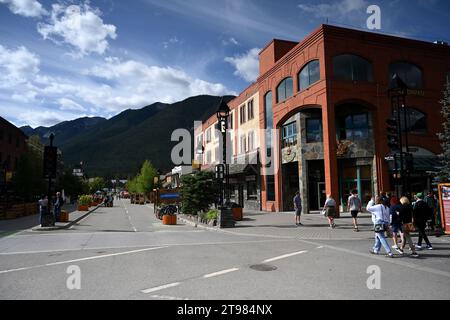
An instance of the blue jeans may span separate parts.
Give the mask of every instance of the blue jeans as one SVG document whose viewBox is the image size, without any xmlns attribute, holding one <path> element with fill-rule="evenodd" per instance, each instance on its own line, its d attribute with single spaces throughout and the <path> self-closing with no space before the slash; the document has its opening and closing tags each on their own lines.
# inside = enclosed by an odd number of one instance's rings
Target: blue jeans
<svg viewBox="0 0 450 320">
<path fill-rule="evenodd" d="M 379 252 L 381 248 L 381 244 L 382 245 L 387 253 L 391 253 L 391 250 L 389 244 L 388 244 L 383 231 L 379 233 L 375 233 L 375 244 L 373 248 L 374 253 L 375 252 Z"/>
<path fill-rule="evenodd" d="M 56 207 L 55 205 L 54 210 L 55 221 L 59 221 L 59 217 L 61 212 L 61 207 L 57 206 Z"/>
</svg>

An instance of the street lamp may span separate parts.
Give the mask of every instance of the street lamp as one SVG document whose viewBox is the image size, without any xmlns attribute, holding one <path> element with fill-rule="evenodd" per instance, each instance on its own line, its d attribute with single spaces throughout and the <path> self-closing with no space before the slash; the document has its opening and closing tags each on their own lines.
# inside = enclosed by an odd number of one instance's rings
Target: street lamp
<svg viewBox="0 0 450 320">
<path fill-rule="evenodd" d="M 411 167 L 410 165 L 412 156 L 409 152 L 409 147 L 407 129 L 406 95 L 408 91 L 408 87 L 404 81 L 400 77 L 396 72 L 392 77 L 388 93 L 391 100 L 392 116 L 396 111 L 397 116 L 393 118 L 397 121 L 398 138 L 397 140 L 398 144 L 400 164 L 400 176 L 402 187 L 402 193 L 405 194 L 410 192 L 409 187 L 409 175 Z M 394 154 L 394 162 L 397 158 L 397 154 Z M 402 121 L 401 117 L 403 114 L 403 129 L 402 126 Z M 406 149 L 406 152 L 403 150 Z M 398 178 L 397 172 L 396 175 Z"/>
<path fill-rule="evenodd" d="M 52 196 L 51 191 L 52 183 L 52 179 L 56 179 L 57 171 L 57 148 L 53 145 L 53 141 L 55 136 L 52 132 L 49 137 L 50 141 L 50 146 L 45 146 L 44 151 L 44 177 L 48 179 L 48 198 L 47 213 L 42 216 L 41 227 L 55 226 L 55 218 L 51 212 L 51 208 L 52 202 L 51 203 Z"/>
<path fill-rule="evenodd" d="M 234 227 L 234 221 L 230 205 L 229 182 L 229 164 L 227 164 L 227 137 L 228 119 L 230 112 L 230 110 L 227 104 L 222 97 L 220 102 L 218 108 L 216 115 L 218 120 L 220 131 L 222 134 L 223 162 L 223 163 L 216 166 L 216 175 L 220 183 L 220 186 L 223 186 L 223 194 L 221 191 L 220 212 L 218 226 L 223 228 L 230 227 Z"/>
</svg>

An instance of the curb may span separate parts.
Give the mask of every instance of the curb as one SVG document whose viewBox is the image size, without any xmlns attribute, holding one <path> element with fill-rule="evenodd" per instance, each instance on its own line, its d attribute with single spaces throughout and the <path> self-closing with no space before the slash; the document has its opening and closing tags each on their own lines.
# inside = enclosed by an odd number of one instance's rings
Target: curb
<svg viewBox="0 0 450 320">
<path fill-rule="evenodd" d="M 102 205 L 97 205 L 96 207 L 91 210 L 90 210 L 85 214 L 78 218 L 73 221 L 70 222 L 63 226 L 45 227 L 37 227 L 30 229 L 33 231 L 47 231 L 60 230 L 67 229 L 71 227 L 75 224 L 87 217 L 89 215 L 100 207 Z"/>
</svg>

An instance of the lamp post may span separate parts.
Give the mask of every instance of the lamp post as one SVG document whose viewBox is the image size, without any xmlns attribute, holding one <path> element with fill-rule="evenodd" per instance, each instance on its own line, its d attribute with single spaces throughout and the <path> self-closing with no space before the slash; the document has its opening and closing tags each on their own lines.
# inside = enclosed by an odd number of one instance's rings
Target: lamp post
<svg viewBox="0 0 450 320">
<path fill-rule="evenodd" d="M 56 179 L 57 155 L 57 148 L 53 144 L 54 136 L 55 136 L 52 132 L 49 137 L 50 141 L 50 146 L 45 146 L 44 153 L 44 177 L 48 179 L 48 190 L 47 195 L 48 199 L 47 212 L 42 216 L 41 227 L 55 226 L 55 218 L 51 212 L 52 198 L 51 190 L 52 184 L 52 179 Z"/>
<path fill-rule="evenodd" d="M 388 94 L 391 100 L 392 116 L 396 111 L 397 115 L 395 119 L 397 122 L 397 129 L 399 149 L 400 169 L 399 167 L 402 190 L 402 194 L 410 193 L 409 177 L 410 171 L 410 165 L 412 156 L 409 152 L 408 133 L 406 105 L 406 97 L 408 89 L 407 85 L 404 82 L 397 74 L 394 74 L 388 92 Z M 394 154 L 394 162 L 397 158 L 397 154 Z M 402 126 L 402 115 L 403 117 L 403 129 Z M 397 171 L 396 173 L 396 178 L 398 178 Z"/>
<path fill-rule="evenodd" d="M 229 181 L 229 165 L 227 162 L 227 137 L 228 119 L 230 112 L 230 110 L 227 104 L 222 97 L 216 114 L 218 120 L 220 131 L 222 135 L 223 163 L 216 166 L 216 177 L 220 182 L 221 189 L 224 192 L 221 192 L 220 207 L 219 206 L 220 212 L 218 224 L 220 228 L 234 227 L 234 221 L 231 210 L 230 204 Z"/>
</svg>

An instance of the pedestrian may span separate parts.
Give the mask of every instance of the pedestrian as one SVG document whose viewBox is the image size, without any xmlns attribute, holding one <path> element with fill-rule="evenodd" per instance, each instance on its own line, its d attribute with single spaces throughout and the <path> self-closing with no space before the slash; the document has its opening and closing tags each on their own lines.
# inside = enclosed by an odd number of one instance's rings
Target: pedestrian
<svg viewBox="0 0 450 320">
<path fill-rule="evenodd" d="M 55 221 L 59 221 L 61 210 L 61 209 L 63 205 L 64 201 L 62 197 L 60 192 L 57 192 L 56 195 L 54 206 L 54 211 Z"/>
<path fill-rule="evenodd" d="M 394 196 L 394 197 L 391 198 L 390 203 L 391 204 L 389 209 L 390 219 L 390 224 L 392 232 L 392 237 L 394 244 L 392 248 L 400 252 L 399 249 L 400 247 L 398 246 L 399 242 L 398 236 L 400 235 L 400 239 L 404 238 L 403 237 L 402 223 L 400 217 L 400 210 L 401 206 L 400 202 L 398 198 Z"/>
<path fill-rule="evenodd" d="M 336 201 L 332 198 L 331 194 L 327 194 L 327 198 L 324 205 L 325 216 L 328 218 L 329 226 L 330 229 L 333 229 L 337 226 L 336 225 L 334 222 L 334 221 L 336 214 Z"/>
<path fill-rule="evenodd" d="M 374 225 L 375 239 L 375 243 L 373 248 L 370 252 L 373 254 L 379 254 L 382 245 L 386 252 L 386 256 L 393 257 L 391 249 L 385 237 L 384 233 L 386 230 L 386 224 L 385 217 L 389 215 L 388 207 L 385 205 L 383 200 L 381 196 L 377 196 L 375 200 L 371 199 L 368 204 L 366 210 L 372 213 L 372 221 Z"/>
<path fill-rule="evenodd" d="M 402 254 L 404 253 L 404 249 L 406 246 L 407 241 L 412 254 L 410 254 L 414 257 L 418 257 L 415 247 L 411 238 L 410 232 L 414 231 L 413 218 L 413 209 L 408 198 L 403 196 L 400 200 L 401 205 L 399 209 L 399 217 L 402 224 L 402 242 L 401 247 L 398 251 Z"/>
<path fill-rule="evenodd" d="M 349 209 L 352 217 L 354 229 L 354 231 L 359 232 L 357 220 L 358 213 L 362 211 L 361 210 L 362 204 L 360 198 L 359 199 L 357 190 L 352 190 L 351 194 L 348 199 L 347 206 Z"/>
<path fill-rule="evenodd" d="M 302 207 L 301 199 L 299 190 L 297 191 L 294 198 L 293 199 L 296 220 L 295 221 L 297 226 L 302 225 L 302 223 L 300 222 Z"/>
<path fill-rule="evenodd" d="M 437 208 L 436 202 L 433 191 L 429 191 L 427 195 L 424 200 L 427 204 L 430 209 L 430 215 L 431 213 L 430 220 L 430 226 L 433 231 L 435 231 L 436 221 L 436 211 L 437 213 L 436 206 Z"/>
<path fill-rule="evenodd" d="M 382 199 L 384 205 L 388 207 L 390 206 L 390 196 L 386 193 L 388 192 L 382 191 L 381 190 L 380 196 Z"/>
<path fill-rule="evenodd" d="M 428 206 L 424 200 L 424 197 L 422 193 L 419 193 L 416 195 L 417 199 L 413 208 L 413 215 L 414 223 L 419 233 L 418 243 L 417 243 L 416 247 L 418 250 L 422 249 L 422 240 L 425 240 L 428 250 L 433 250 L 432 246 L 426 234 L 425 230 L 427 221 L 431 215 L 431 210 Z"/>
<path fill-rule="evenodd" d="M 48 210 L 48 197 L 43 195 L 38 202 L 39 206 L 39 214 L 40 212 L 39 220 L 39 224 L 42 224 L 42 216 L 46 214 Z"/>
</svg>

